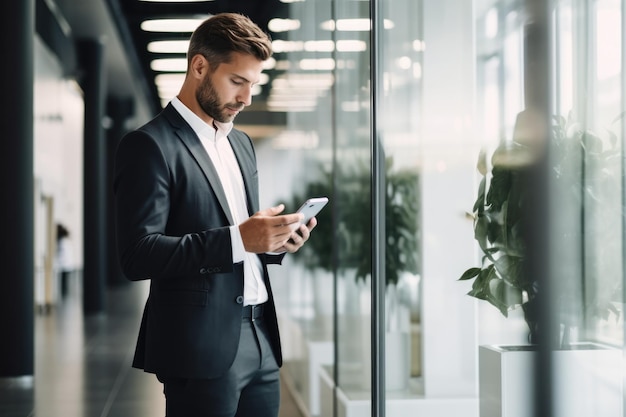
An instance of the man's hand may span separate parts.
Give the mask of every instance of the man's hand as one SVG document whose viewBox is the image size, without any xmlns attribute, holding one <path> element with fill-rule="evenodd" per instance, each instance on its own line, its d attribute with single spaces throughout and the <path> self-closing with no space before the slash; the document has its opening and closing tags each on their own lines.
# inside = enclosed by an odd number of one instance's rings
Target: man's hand
<svg viewBox="0 0 626 417">
<path fill-rule="evenodd" d="M 285 244 L 278 252 L 285 251 L 291 253 L 297 252 L 304 244 L 310 237 L 310 233 L 317 224 L 317 220 L 314 216 L 307 225 L 301 224 L 292 234 L 288 240 Z"/>
<path fill-rule="evenodd" d="M 308 238 L 311 228 L 302 225 L 294 231 L 292 231 L 292 224 L 300 222 L 303 218 L 303 214 L 298 213 L 279 215 L 285 208 L 283 204 L 259 211 L 238 226 L 239 228 L 245 250 L 252 253 L 279 252 L 283 251 L 292 252 L 297 251 Z M 293 238 L 293 243 L 288 241 Z M 300 230 L 300 234 L 296 233 Z"/>
</svg>

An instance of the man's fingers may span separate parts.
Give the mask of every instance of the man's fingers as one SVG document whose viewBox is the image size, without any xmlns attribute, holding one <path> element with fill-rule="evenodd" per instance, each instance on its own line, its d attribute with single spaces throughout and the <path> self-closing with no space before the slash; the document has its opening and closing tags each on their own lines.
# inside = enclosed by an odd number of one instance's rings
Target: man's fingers
<svg viewBox="0 0 626 417">
<path fill-rule="evenodd" d="M 239 229 L 244 243 L 244 247 L 247 251 L 257 253 L 272 251 L 288 246 L 290 252 L 297 250 L 308 238 L 309 231 L 315 225 L 315 221 L 311 222 L 307 225 L 303 225 L 304 215 L 300 213 L 281 214 L 286 207 L 282 204 L 259 211 L 240 225 Z M 295 230 L 304 229 L 304 232 L 300 232 L 302 239 L 298 239 L 298 244 L 289 244 L 288 242 Z"/>
<path fill-rule="evenodd" d="M 279 205 L 262 210 L 258 211 L 254 216 L 261 217 L 273 217 L 269 224 L 273 226 L 277 226 L 286 225 L 297 223 L 302 221 L 305 216 L 301 213 L 293 213 L 281 215 L 278 215 L 283 212 L 285 208 L 284 204 L 279 204 Z"/>
<path fill-rule="evenodd" d="M 277 215 L 281 213 L 285 208 L 284 204 L 279 204 L 279 205 L 262 210 L 259 211 L 254 215 L 259 216 L 268 216 L 272 217 Z"/>
</svg>

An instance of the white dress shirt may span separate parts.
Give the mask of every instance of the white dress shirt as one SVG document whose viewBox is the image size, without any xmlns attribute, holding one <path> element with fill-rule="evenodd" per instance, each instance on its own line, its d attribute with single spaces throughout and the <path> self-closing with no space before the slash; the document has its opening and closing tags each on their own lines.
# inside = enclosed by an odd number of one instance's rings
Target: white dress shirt
<svg viewBox="0 0 626 417">
<path fill-rule="evenodd" d="M 263 279 L 263 273 L 261 261 L 256 254 L 245 251 L 238 225 L 247 219 L 250 215 L 247 208 L 244 183 L 239 166 L 227 136 L 233 128 L 233 123 L 220 123 L 214 120 L 214 126 L 208 125 L 175 97 L 171 102 L 174 107 L 191 127 L 197 135 L 216 169 L 225 193 L 233 220 L 235 224 L 230 227 L 232 246 L 233 263 L 244 261 L 244 305 L 263 303 L 268 300 L 268 294 Z"/>
</svg>

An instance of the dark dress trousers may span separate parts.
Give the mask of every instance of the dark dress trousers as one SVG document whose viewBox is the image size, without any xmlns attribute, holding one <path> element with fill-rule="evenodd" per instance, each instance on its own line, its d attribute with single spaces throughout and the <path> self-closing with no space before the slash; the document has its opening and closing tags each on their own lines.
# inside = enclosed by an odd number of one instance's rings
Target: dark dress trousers
<svg viewBox="0 0 626 417">
<path fill-rule="evenodd" d="M 237 351 L 242 323 L 243 293 L 243 263 L 233 263 L 229 227 L 233 222 L 224 192 L 215 168 L 197 136 L 172 105 L 168 104 L 162 112 L 145 125 L 125 135 L 116 153 L 114 188 L 118 253 L 123 271 L 130 280 L 150 279 L 150 289 L 140 328 L 133 365 L 148 372 L 170 377 L 195 378 L 213 378 L 222 375 L 231 367 Z M 258 177 L 255 153 L 251 139 L 243 132 L 233 129 L 228 136 L 243 176 L 249 213 L 258 212 Z M 265 282 L 269 296 L 264 312 L 270 343 L 278 365 L 282 364 L 279 334 L 273 297 L 266 264 L 282 262 L 282 255 L 260 254 Z"/>
</svg>

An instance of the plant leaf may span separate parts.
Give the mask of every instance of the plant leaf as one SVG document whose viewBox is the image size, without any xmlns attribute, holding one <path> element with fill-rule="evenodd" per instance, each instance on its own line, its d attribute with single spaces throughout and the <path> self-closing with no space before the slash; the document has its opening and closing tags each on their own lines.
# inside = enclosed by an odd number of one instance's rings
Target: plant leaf
<svg viewBox="0 0 626 417">
<path fill-rule="evenodd" d="M 463 275 L 457 280 L 468 280 L 474 278 L 479 275 L 480 271 L 481 273 L 481 268 L 475 267 L 471 268 L 470 268 L 463 273 Z"/>
</svg>

